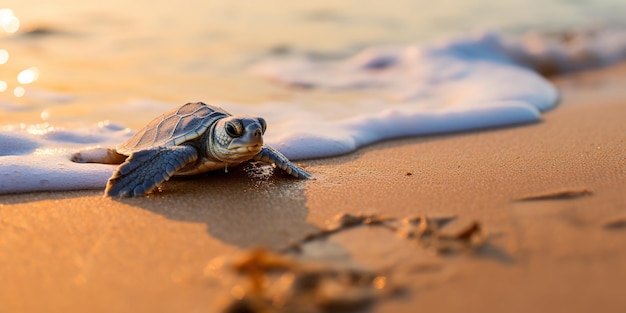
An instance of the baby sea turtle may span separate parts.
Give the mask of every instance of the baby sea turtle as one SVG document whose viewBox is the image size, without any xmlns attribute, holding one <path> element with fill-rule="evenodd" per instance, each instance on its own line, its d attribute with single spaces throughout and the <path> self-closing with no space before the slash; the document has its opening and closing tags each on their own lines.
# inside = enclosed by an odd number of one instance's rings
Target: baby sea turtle
<svg viewBox="0 0 626 313">
<path fill-rule="evenodd" d="M 265 119 L 258 117 L 233 116 L 221 108 L 200 102 L 188 103 L 153 120 L 131 138 L 114 149 L 108 149 L 105 154 L 90 154 L 86 151 L 74 154 L 72 161 L 79 162 L 121 164 L 109 179 L 105 191 L 106 196 L 136 196 L 146 194 L 174 175 L 191 175 L 236 165 L 249 160 L 254 160 L 272 164 L 297 178 L 310 178 L 311 174 L 291 162 L 277 150 L 263 144 L 263 135 L 266 129 Z"/>
</svg>

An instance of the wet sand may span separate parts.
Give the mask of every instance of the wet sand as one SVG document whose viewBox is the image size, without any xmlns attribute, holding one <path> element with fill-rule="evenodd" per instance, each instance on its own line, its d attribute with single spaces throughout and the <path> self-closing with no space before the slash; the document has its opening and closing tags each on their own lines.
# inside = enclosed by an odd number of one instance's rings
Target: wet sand
<svg viewBox="0 0 626 313">
<path fill-rule="evenodd" d="M 441 230 L 454 234 L 475 221 L 485 230 L 487 241 L 479 247 L 449 254 L 438 253 L 386 229 L 368 226 L 354 227 L 301 245 L 300 258 L 349 263 L 384 273 L 405 291 L 401 295 L 383 299 L 370 306 L 374 312 L 562 312 L 626 312 L 626 195 L 626 64 L 606 69 L 555 79 L 563 93 L 563 103 L 536 124 L 466 133 L 403 139 L 376 144 L 341 157 L 301 162 L 318 178 L 304 183 L 279 174 L 265 179 L 253 179 L 242 169 L 189 179 L 176 179 L 164 185 L 159 192 L 144 198 L 119 200 L 102 197 L 100 191 L 57 192 L 0 196 L 0 312 L 211 312 L 232 296 L 232 287 L 242 283 L 227 267 L 214 267 L 260 245 L 279 252 L 327 226 L 337 213 L 367 213 L 399 218 L 418 215 L 456 217 Z"/>
</svg>

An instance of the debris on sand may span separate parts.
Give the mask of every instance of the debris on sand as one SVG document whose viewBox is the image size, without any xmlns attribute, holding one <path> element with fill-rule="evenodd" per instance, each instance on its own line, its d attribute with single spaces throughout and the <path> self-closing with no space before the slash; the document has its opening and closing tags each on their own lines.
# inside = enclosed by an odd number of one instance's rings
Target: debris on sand
<svg viewBox="0 0 626 313">
<path fill-rule="evenodd" d="M 324 238 L 337 233 L 341 231 L 360 226 L 371 226 L 382 227 L 396 233 L 402 238 L 416 242 L 422 247 L 434 249 L 437 253 L 448 254 L 466 251 L 470 252 L 479 248 L 485 244 L 488 237 L 480 223 L 474 222 L 467 226 L 457 233 L 450 233 L 441 230 L 457 217 L 452 216 L 434 217 L 432 218 L 421 215 L 400 219 L 382 216 L 374 214 L 349 214 L 345 213 L 335 216 L 333 220 L 326 223 L 327 227 L 318 231 L 309 234 L 302 240 L 287 247 L 283 252 L 295 251 L 299 251 L 302 245 L 311 241 Z"/>
<path fill-rule="evenodd" d="M 475 251 L 488 245 L 487 241 L 488 237 L 480 223 L 474 222 L 453 232 L 446 231 L 447 226 L 457 218 L 453 216 L 429 217 L 422 215 L 400 219 L 371 214 L 339 214 L 326 223 L 326 227 L 307 236 L 277 253 L 264 249 L 250 250 L 230 266 L 232 272 L 244 276 L 248 283 L 232 286 L 228 302 L 222 312 L 231 313 L 314 313 L 337 312 L 356 312 L 368 307 L 380 300 L 404 293 L 405 289 L 391 283 L 392 278 L 389 270 L 378 272 L 364 269 L 350 262 L 337 262 L 317 260 L 307 260 L 296 257 L 304 245 L 315 240 L 322 240 L 341 231 L 358 227 L 382 227 L 423 248 L 430 249 L 441 256 Z"/>
<path fill-rule="evenodd" d="M 517 201 L 529 201 L 550 200 L 556 200 L 571 199 L 594 194 L 593 192 L 585 188 L 580 189 L 567 189 L 554 191 L 535 195 L 525 196 L 517 199 Z"/>
<path fill-rule="evenodd" d="M 301 240 L 286 247 L 282 252 L 299 251 L 301 246 L 306 243 L 319 239 L 324 238 L 341 231 L 360 226 L 368 225 L 369 226 L 386 226 L 386 222 L 391 221 L 396 219 L 372 214 L 362 214 L 364 213 L 354 214 L 343 213 L 335 216 L 332 221 L 326 222 L 326 228 L 310 233 Z"/>
<path fill-rule="evenodd" d="M 626 216 L 618 216 L 605 221 L 603 225 L 604 229 L 609 230 L 626 230 Z"/>
<path fill-rule="evenodd" d="M 456 217 L 447 217 L 431 218 L 424 216 L 417 216 L 403 219 L 401 224 L 397 229 L 397 234 L 403 238 L 416 242 L 421 246 L 428 249 L 432 249 L 440 254 L 450 254 L 462 252 L 470 252 L 483 246 L 486 242 L 488 237 L 479 222 L 473 222 L 455 233 L 449 233 L 441 230 Z"/>
<path fill-rule="evenodd" d="M 329 230 L 334 230 L 338 231 L 356 226 L 367 225 L 383 225 L 384 223 L 396 219 L 373 214 L 366 214 L 360 213 L 355 215 L 346 213 L 342 213 L 335 216 L 332 222 L 327 222 L 327 225 L 330 225 Z"/>
<path fill-rule="evenodd" d="M 256 249 L 247 253 L 232 265 L 232 269 L 235 273 L 245 276 L 248 281 L 247 286 L 236 286 L 237 293 L 231 293 L 232 300 L 222 311 L 228 313 L 299 313 L 352 312 L 366 308 L 380 299 L 390 297 L 400 293 L 403 289 L 390 283 L 388 276 L 349 265 L 338 265 L 324 262 L 304 261 L 277 254 L 264 249 Z"/>
</svg>

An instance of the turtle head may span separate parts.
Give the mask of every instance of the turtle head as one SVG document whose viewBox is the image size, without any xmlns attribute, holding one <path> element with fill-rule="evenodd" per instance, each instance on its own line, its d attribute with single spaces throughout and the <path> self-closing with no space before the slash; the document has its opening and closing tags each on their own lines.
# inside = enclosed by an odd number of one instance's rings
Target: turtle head
<svg viewBox="0 0 626 313">
<path fill-rule="evenodd" d="M 216 124 L 212 137 L 207 148 L 209 153 L 223 162 L 234 163 L 242 162 L 250 159 L 260 151 L 263 145 L 263 135 L 266 129 L 266 123 L 264 119 L 259 117 L 255 118 L 249 117 L 238 117 L 232 116 L 219 120 Z"/>
</svg>

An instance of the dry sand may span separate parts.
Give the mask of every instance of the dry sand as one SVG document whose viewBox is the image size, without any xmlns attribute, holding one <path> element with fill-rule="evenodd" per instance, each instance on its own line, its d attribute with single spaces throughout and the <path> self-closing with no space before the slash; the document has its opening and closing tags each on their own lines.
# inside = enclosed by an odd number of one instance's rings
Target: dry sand
<svg viewBox="0 0 626 313">
<path fill-rule="evenodd" d="M 227 301 L 230 290 L 238 281 L 228 269 L 212 270 L 212 266 L 259 245 L 278 251 L 325 226 L 336 214 L 365 212 L 400 218 L 419 214 L 457 217 L 443 229 L 453 234 L 475 220 L 489 233 L 488 243 L 475 250 L 448 255 L 439 254 L 383 228 L 363 226 L 346 230 L 303 246 L 305 258 L 347 261 L 375 270 L 383 270 L 407 291 L 401 296 L 380 300 L 372 306 L 374 312 L 626 312 L 626 78 L 626 65 L 556 79 L 563 92 L 564 102 L 537 124 L 468 133 L 396 140 L 373 145 L 341 157 L 303 162 L 318 179 L 302 183 L 281 175 L 259 180 L 250 178 L 243 170 L 169 182 L 157 193 L 145 198 L 116 200 L 102 197 L 100 190 L 0 196 L 0 312 L 211 312 L 219 301 Z M 517 201 L 523 198 L 563 192 L 589 191 L 577 196 Z"/>
</svg>

